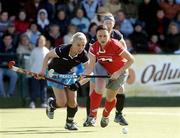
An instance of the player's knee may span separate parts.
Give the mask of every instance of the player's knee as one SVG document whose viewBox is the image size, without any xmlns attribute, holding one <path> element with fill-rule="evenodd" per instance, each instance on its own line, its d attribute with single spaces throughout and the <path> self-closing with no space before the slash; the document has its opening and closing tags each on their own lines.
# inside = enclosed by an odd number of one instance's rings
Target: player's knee
<svg viewBox="0 0 180 138">
<path fill-rule="evenodd" d="M 119 94 L 123 94 L 124 92 L 124 87 L 123 86 L 119 88 L 117 92 Z"/>
<path fill-rule="evenodd" d="M 106 101 L 111 102 L 116 98 L 114 97 L 106 97 Z"/>
<path fill-rule="evenodd" d="M 110 102 L 114 100 L 116 96 L 112 94 L 108 94 L 106 97 L 106 100 Z"/>
<path fill-rule="evenodd" d="M 106 96 L 106 100 L 110 102 L 114 100 L 116 96 L 116 92 L 107 92 Z"/>
<path fill-rule="evenodd" d="M 75 101 L 68 101 L 68 103 L 67 103 L 69 107 L 73 108 L 77 106 L 77 102 Z"/>
<path fill-rule="evenodd" d="M 56 101 L 57 108 L 58 107 L 66 107 L 67 103 L 67 101 L 63 100 L 65 101 Z"/>
<path fill-rule="evenodd" d="M 102 93 L 106 91 L 106 89 L 100 88 L 99 88 L 95 88 L 96 93 L 100 94 L 104 94 Z"/>
</svg>

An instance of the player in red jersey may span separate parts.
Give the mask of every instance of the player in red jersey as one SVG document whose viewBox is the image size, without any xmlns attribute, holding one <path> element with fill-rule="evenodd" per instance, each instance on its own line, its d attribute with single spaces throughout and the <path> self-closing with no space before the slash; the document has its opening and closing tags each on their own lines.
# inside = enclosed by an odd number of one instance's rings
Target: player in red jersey
<svg viewBox="0 0 180 138">
<path fill-rule="evenodd" d="M 92 45 L 90 49 L 89 56 L 90 60 L 88 73 L 93 70 L 95 64 L 98 64 L 98 68 L 96 67 L 94 72 L 96 75 L 100 75 L 98 70 L 103 70 L 103 75 L 105 74 L 110 75 L 112 76 L 108 79 L 100 78 L 96 78 L 95 81 L 95 88 L 90 96 L 90 114 L 87 121 L 87 125 L 85 126 L 94 126 L 96 121 L 97 111 L 97 110 L 100 105 L 102 97 L 102 94 L 105 89 L 107 89 L 106 100 L 105 105 L 102 116 L 101 123 L 101 127 L 105 127 L 108 125 L 109 119 L 109 115 L 111 111 L 116 104 L 116 95 L 119 89 L 125 82 L 127 76 L 126 74 L 128 69 L 134 61 L 134 57 L 126 50 L 118 40 L 112 39 L 111 40 L 110 35 L 106 26 L 100 25 L 97 29 L 97 41 Z"/>
<path fill-rule="evenodd" d="M 122 112 L 124 107 L 125 99 L 124 89 L 124 85 L 121 85 L 116 96 L 117 101 L 116 104 L 116 108 L 114 122 L 118 123 L 123 126 L 128 125 L 128 123 L 124 117 Z M 107 26 L 108 30 L 109 34 L 110 32 L 110 37 L 119 41 L 125 47 L 123 48 L 127 48 L 126 45 L 125 40 L 124 42 L 123 35 L 117 30 L 113 29 L 113 28 L 115 24 L 115 20 L 112 14 L 110 13 L 106 13 L 104 17 L 104 20 L 103 25 Z M 95 87 L 95 78 L 92 78 L 90 81 L 90 86 L 89 95 L 86 100 L 86 104 L 87 118 L 83 124 L 84 128 L 85 127 L 89 124 L 86 123 L 88 119 L 88 116 L 90 112 L 90 96 Z M 90 43 L 93 44 L 97 39 L 96 37 L 92 39 Z M 101 74 L 104 70 L 100 70 L 97 69 L 99 67 L 95 65 L 95 68 L 97 71 L 100 71 Z"/>
</svg>

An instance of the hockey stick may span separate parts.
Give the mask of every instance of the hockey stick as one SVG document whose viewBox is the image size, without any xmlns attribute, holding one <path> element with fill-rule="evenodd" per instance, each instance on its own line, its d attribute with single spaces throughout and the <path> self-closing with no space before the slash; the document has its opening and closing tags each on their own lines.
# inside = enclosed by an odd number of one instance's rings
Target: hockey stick
<svg viewBox="0 0 180 138">
<path fill-rule="evenodd" d="M 38 74 L 24 69 L 16 66 L 13 65 L 15 65 L 15 61 L 10 61 L 8 64 L 9 69 L 10 69 L 18 73 L 26 75 L 33 77 L 38 77 L 39 79 L 46 80 L 57 83 L 58 84 L 63 85 L 67 87 L 68 87 L 70 86 L 62 82 L 60 82 L 51 78 L 45 76 L 41 76 Z"/>
<path fill-rule="evenodd" d="M 54 74 L 54 70 L 52 69 L 51 68 L 48 72 L 48 75 L 53 78 L 82 78 L 80 77 L 87 78 L 110 78 L 110 76 L 108 75 L 87 75 L 83 74 L 79 75 L 73 74 Z"/>
</svg>

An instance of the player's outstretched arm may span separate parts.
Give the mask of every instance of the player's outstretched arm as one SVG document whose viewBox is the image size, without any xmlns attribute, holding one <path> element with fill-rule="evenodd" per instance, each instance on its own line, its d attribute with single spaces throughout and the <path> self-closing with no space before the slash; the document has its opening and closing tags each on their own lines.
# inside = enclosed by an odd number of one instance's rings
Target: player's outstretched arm
<svg viewBox="0 0 180 138">
<path fill-rule="evenodd" d="M 44 75 L 48 65 L 48 61 L 53 58 L 58 57 L 58 56 L 55 51 L 55 49 L 53 49 L 47 53 L 43 61 L 43 66 L 41 70 L 41 74 L 43 74 Z"/>
<path fill-rule="evenodd" d="M 93 70 L 96 62 L 96 58 L 93 54 L 89 53 L 88 55 L 89 59 L 87 63 L 86 61 L 85 65 L 84 63 L 85 69 L 83 73 L 84 74 L 88 75 L 92 75 Z M 89 78 L 83 78 L 80 80 L 80 84 L 83 85 L 89 81 L 91 79 Z"/>
<path fill-rule="evenodd" d="M 117 79 L 121 73 L 128 69 L 134 62 L 135 60 L 133 55 L 126 50 L 124 50 L 120 55 L 121 57 L 127 60 L 127 61 L 124 66 L 117 71 L 115 72 L 111 75 L 111 79 Z"/>
</svg>

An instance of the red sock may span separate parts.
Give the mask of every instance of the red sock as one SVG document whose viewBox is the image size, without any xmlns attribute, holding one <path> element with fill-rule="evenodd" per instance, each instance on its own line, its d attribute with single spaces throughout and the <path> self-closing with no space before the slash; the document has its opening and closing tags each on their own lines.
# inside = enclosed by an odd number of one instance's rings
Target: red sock
<svg viewBox="0 0 180 138">
<path fill-rule="evenodd" d="M 102 94 L 99 94 L 95 92 L 97 91 L 93 90 L 92 94 L 90 96 L 90 116 L 95 117 L 96 117 L 98 108 L 99 108 L 102 98 Z"/>
<path fill-rule="evenodd" d="M 116 97 L 114 100 L 110 102 L 106 100 L 105 105 L 103 112 L 103 117 L 108 117 L 111 111 L 114 107 L 116 104 Z"/>
</svg>

